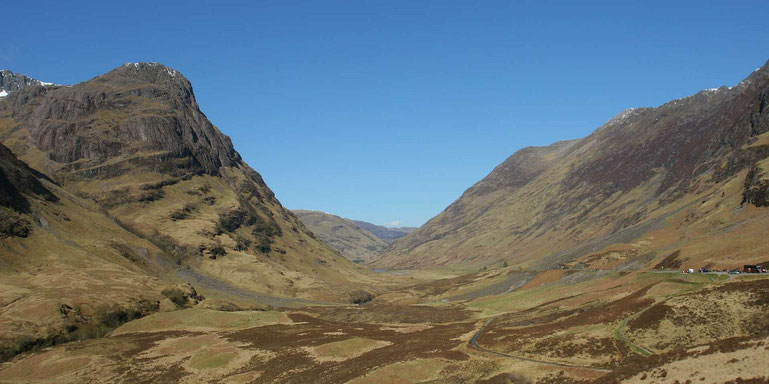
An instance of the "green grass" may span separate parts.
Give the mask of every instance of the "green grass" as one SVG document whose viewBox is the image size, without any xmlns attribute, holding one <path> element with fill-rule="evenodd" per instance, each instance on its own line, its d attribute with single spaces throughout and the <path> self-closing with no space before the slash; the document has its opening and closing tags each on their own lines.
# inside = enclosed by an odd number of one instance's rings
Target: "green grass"
<svg viewBox="0 0 769 384">
<path fill-rule="evenodd" d="M 162 330 L 184 330 L 205 329 L 223 330 L 240 329 L 275 324 L 288 321 L 281 312 L 273 311 L 257 311 L 225 312 L 206 309 L 193 308 L 178 311 L 157 313 L 128 323 L 115 330 L 112 335 L 141 332 L 156 332 Z"/>
<path fill-rule="evenodd" d="M 195 369 L 202 370 L 218 368 L 226 365 L 236 357 L 237 353 L 231 352 L 218 353 L 215 351 L 205 350 L 195 354 L 190 361 L 190 366 Z"/>
<path fill-rule="evenodd" d="M 343 360 L 355 357 L 371 350 L 382 347 L 390 343 L 358 337 L 324 344 L 314 348 L 314 352 L 320 359 Z"/>
<path fill-rule="evenodd" d="M 514 310 L 519 310 L 533 307 L 542 303 L 560 298 L 569 294 L 570 290 L 564 290 L 562 285 L 547 285 L 524 290 L 516 290 L 506 294 L 477 299 L 467 304 L 468 308 L 482 310 L 484 316 L 490 316 Z"/>
</svg>

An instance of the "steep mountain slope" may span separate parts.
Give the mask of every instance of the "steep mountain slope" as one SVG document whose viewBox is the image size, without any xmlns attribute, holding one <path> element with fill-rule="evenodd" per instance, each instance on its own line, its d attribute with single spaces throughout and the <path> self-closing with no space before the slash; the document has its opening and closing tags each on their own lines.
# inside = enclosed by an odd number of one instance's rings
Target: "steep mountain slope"
<svg viewBox="0 0 769 384">
<path fill-rule="evenodd" d="M 366 261 L 371 257 L 387 248 L 388 244 L 374 234 L 359 226 L 357 222 L 319 211 L 303 210 L 293 210 L 292 212 L 321 240 L 348 259 L 356 262 Z"/>
<path fill-rule="evenodd" d="M 523 149 L 509 158 L 442 212 L 419 229 L 401 240 L 374 261 L 375 265 L 387 267 L 424 267 L 451 264 L 487 265 L 504 261 L 526 267 L 550 267 L 560 263 L 605 268 L 633 268 L 654 266 L 667 257 L 667 265 L 676 267 L 709 265 L 724 267 L 768 260 L 769 249 L 765 229 L 769 223 L 766 198 L 769 167 L 769 65 L 765 65 L 736 86 L 705 90 L 691 96 L 654 108 L 629 109 L 610 120 L 586 138 L 554 144 L 548 147 Z"/>
<path fill-rule="evenodd" d="M 352 220 L 353 223 L 370 232 L 384 241 L 389 244 L 393 242 L 397 239 L 403 237 L 417 229 L 416 227 L 387 227 L 357 220 Z"/>
<path fill-rule="evenodd" d="M 126 231 L 102 212 L 98 206 L 66 192 L 45 176 L 20 161 L 4 146 L 0 144 L 0 361 L 30 347 L 56 343 L 71 337 L 92 337 L 94 331 L 104 333 L 105 326 L 98 317 L 131 312 L 134 318 L 158 309 L 158 302 L 163 299 L 161 292 L 176 285 L 173 281 L 159 278 L 172 271 L 173 263 L 152 243 Z"/>
<path fill-rule="evenodd" d="M 357 278 L 365 278 L 365 272 L 339 255 L 314 237 L 293 214 L 283 208 L 257 172 L 244 163 L 228 138 L 212 125 L 198 107 L 190 82 L 175 70 L 156 63 L 130 63 L 88 81 L 71 86 L 29 85 L 11 93 L 0 101 L 0 140 L 22 160 L 47 175 L 64 189 L 82 199 L 93 202 L 125 230 L 153 244 L 177 266 L 171 273 L 208 293 L 255 299 L 267 295 L 330 301 L 346 301 Z"/>
</svg>

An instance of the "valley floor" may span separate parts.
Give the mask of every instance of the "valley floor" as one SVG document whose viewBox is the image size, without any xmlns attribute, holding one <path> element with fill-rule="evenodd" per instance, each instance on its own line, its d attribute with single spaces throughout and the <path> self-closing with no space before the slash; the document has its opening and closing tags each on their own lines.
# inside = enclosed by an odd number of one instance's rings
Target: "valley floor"
<svg viewBox="0 0 769 384">
<path fill-rule="evenodd" d="M 766 362 L 769 358 L 769 278 L 765 275 L 682 274 L 678 272 L 644 272 L 547 270 L 538 272 L 497 269 L 471 274 L 459 270 L 391 271 L 381 274 L 393 288 L 365 305 L 306 305 L 256 311 L 222 311 L 204 301 L 193 308 L 158 313 L 126 323 L 103 338 L 70 343 L 22 354 L 0 367 L 0 383 L 54 382 L 59 383 L 117 382 L 142 383 L 186 382 L 301 383 L 586 383 L 767 382 Z"/>
</svg>

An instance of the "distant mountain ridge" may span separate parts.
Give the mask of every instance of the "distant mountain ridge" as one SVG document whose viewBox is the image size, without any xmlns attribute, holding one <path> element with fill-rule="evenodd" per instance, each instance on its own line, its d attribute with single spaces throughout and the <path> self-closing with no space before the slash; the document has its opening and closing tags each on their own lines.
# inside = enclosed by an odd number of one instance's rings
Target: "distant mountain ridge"
<svg viewBox="0 0 769 384">
<path fill-rule="evenodd" d="M 351 261 L 358 262 L 368 261 L 374 255 L 386 249 L 388 245 L 384 240 L 360 226 L 354 221 L 320 211 L 304 210 L 293 210 L 293 212 L 319 239 Z"/>
<path fill-rule="evenodd" d="M 356 220 L 352 220 L 355 224 L 372 233 L 389 244 L 402 237 L 412 232 L 418 228 L 416 227 L 389 227 L 378 225 L 363 221 Z"/>
<path fill-rule="evenodd" d="M 377 254 L 387 249 L 390 244 L 397 239 L 416 229 L 407 227 L 399 228 L 389 228 L 362 221 L 343 218 L 326 212 L 307 210 L 292 210 L 318 238 L 350 260 L 357 262 L 364 262 L 369 260 Z"/>
<path fill-rule="evenodd" d="M 564 263 L 609 267 L 636 268 L 650 267 L 676 250 L 679 264 L 695 267 L 710 265 L 726 267 L 765 261 L 769 246 L 761 229 L 769 224 L 769 141 L 769 62 L 735 86 L 708 89 L 654 108 L 633 108 L 623 111 L 585 138 L 556 143 L 546 147 L 529 147 L 516 152 L 434 218 L 375 258 L 372 264 L 383 267 L 412 268 L 455 264 L 488 265 L 505 262 L 523 267 L 550 267 Z"/>
</svg>

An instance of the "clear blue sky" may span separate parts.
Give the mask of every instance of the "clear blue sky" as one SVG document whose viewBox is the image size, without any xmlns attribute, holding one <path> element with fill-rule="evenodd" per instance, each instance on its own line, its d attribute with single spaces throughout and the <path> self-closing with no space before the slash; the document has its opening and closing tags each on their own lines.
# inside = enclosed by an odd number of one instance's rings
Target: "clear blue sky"
<svg viewBox="0 0 769 384">
<path fill-rule="evenodd" d="M 735 84 L 769 59 L 769 1 L 634 1 L 630 2 L 522 1 L 330 1 L 176 2 L 155 0 L 114 2 L 40 1 L 17 2 L 4 14 L 0 44 L 0 66 L 47 81 L 69 84 L 92 78 L 128 61 L 158 61 L 177 69 L 192 81 L 199 103 L 212 122 L 232 138 L 237 150 L 264 178 L 286 207 L 320 210 L 380 224 L 397 221 L 404 225 L 419 225 L 436 214 L 518 148 L 585 136 L 626 107 L 652 106 L 711 87 Z"/>
</svg>

